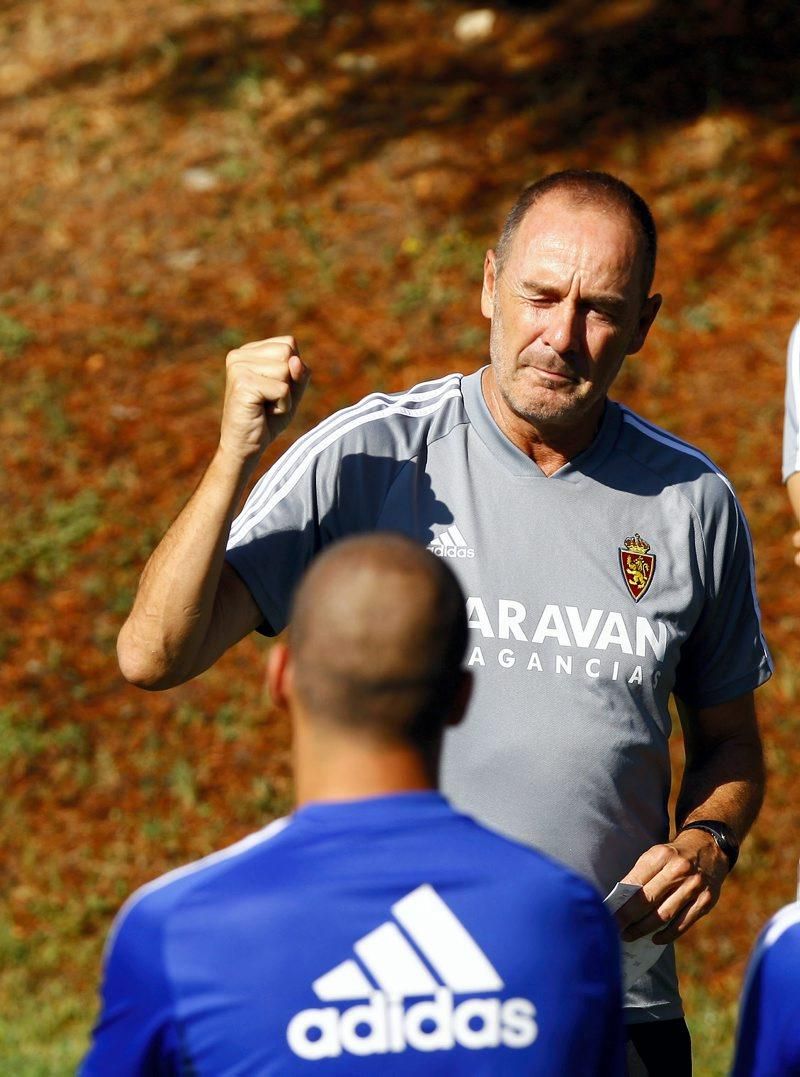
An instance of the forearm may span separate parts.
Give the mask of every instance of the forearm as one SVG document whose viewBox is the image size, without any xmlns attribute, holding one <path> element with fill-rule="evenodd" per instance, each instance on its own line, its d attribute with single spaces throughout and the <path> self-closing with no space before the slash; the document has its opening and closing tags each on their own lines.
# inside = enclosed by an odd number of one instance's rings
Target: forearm
<svg viewBox="0 0 800 1077">
<path fill-rule="evenodd" d="M 701 829 L 681 830 L 686 823 L 704 820 L 726 822 L 741 843 L 761 806 L 765 785 L 763 756 L 752 691 L 721 704 L 695 709 L 676 699 L 684 734 L 687 761 L 676 807 L 676 838 L 646 850 L 622 881 L 640 884 L 643 888 L 616 914 L 627 942 L 651 934 L 658 945 L 674 941 L 714 907 L 732 862 L 711 834 Z"/>
<path fill-rule="evenodd" d="M 143 572 L 133 607 L 120 633 L 117 648 L 121 671 L 129 682 L 148 689 L 167 688 L 191 678 L 212 663 L 217 656 L 207 645 L 230 526 L 250 471 L 240 460 L 227 456 L 219 449 L 195 492 L 150 558 Z"/>
<path fill-rule="evenodd" d="M 676 826 L 678 830 L 687 822 L 699 819 L 712 819 L 721 820 L 731 826 L 740 841 L 745 837 L 756 817 L 763 801 L 765 786 L 765 773 L 760 738 L 752 735 L 737 735 L 718 743 L 701 755 L 688 760 L 676 806 Z"/>
<path fill-rule="evenodd" d="M 232 569 L 224 570 L 224 554 L 232 519 L 247 481 L 262 453 L 289 424 L 308 381 L 309 373 L 299 357 L 294 337 L 284 336 L 250 343 L 229 353 L 226 359 L 226 383 L 219 447 L 196 492 L 163 539 L 145 567 L 132 611 L 120 632 L 117 651 L 121 670 L 128 681 L 147 689 L 163 689 L 184 682 L 207 668 L 228 648 L 261 623 L 261 614 L 249 591 Z"/>
<path fill-rule="evenodd" d="M 800 472 L 794 472 L 786 481 L 787 496 L 796 519 L 800 525 Z"/>
</svg>

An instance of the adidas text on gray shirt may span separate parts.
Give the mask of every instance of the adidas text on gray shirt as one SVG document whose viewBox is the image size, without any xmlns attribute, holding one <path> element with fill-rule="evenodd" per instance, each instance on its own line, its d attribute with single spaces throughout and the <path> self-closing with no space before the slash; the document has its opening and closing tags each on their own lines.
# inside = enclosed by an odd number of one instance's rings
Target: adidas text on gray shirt
<svg viewBox="0 0 800 1077">
<path fill-rule="evenodd" d="M 442 788 L 458 807 L 510 836 L 540 848 L 578 870 L 606 894 L 649 846 L 669 839 L 669 696 L 673 691 L 692 707 L 709 707 L 749 692 L 768 678 L 772 665 L 761 633 L 749 532 L 730 483 L 702 453 L 610 401 L 593 444 L 549 478 L 500 432 L 485 405 L 479 372 L 466 376 L 454 374 L 395 395 L 375 394 L 336 414 L 299 439 L 257 484 L 231 531 L 227 558 L 244 580 L 264 615 L 264 631 L 277 632 L 285 626 L 292 591 L 317 550 L 345 535 L 378 529 L 404 532 L 449 561 L 467 594 L 470 637 L 467 659 L 477 681 L 467 720 L 447 735 L 442 765 Z M 627 1020 L 670 1019 L 682 1013 L 670 946 L 654 968 L 627 993 Z"/>
</svg>

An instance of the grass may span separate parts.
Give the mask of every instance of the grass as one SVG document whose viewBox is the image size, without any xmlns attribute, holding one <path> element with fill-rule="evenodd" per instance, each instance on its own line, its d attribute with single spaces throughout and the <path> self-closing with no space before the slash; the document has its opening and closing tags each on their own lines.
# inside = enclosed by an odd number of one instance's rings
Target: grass
<svg viewBox="0 0 800 1077">
<path fill-rule="evenodd" d="M 0 707 L 0 768 L 4 768 L 20 757 L 30 761 L 45 748 L 46 742 L 43 729 L 44 717 L 41 713 L 33 713 L 23 709 L 21 704 L 13 702 Z"/>
<path fill-rule="evenodd" d="M 325 11 L 325 5 L 324 0 L 290 0 L 289 8 L 299 17 L 306 19 L 316 19 L 321 17 Z"/>
<path fill-rule="evenodd" d="M 435 319 L 437 312 L 460 301 L 466 282 L 477 284 L 480 279 L 484 250 L 482 242 L 464 231 L 456 219 L 440 234 L 415 234 L 407 236 L 400 245 L 400 251 L 409 261 L 409 279 L 397 283 L 390 309 L 394 317 L 402 317 L 412 313 L 418 313 L 428 320 Z M 394 257 L 394 251 L 387 251 L 386 257 Z"/>
<path fill-rule="evenodd" d="M 95 491 L 87 488 L 72 498 L 48 502 L 43 509 L 31 507 L 18 513 L 14 534 L 0 540 L 0 582 L 10 579 L 22 572 L 31 571 L 38 582 L 50 585 L 67 574 L 75 558 L 75 549 L 101 525 L 101 496 Z"/>
<path fill-rule="evenodd" d="M 62 1077 L 73 1073 L 86 1048 L 95 1010 L 94 988 L 77 990 L 59 974 L 62 961 L 61 945 L 50 930 L 42 930 L 25 942 L 18 938 L 8 920 L 4 916 L 0 921 L 0 1023 L 0 1072 L 17 1077 Z M 99 945 L 95 939 L 71 938 L 70 945 L 79 967 L 85 971 L 85 983 L 94 985 L 100 963 Z"/>
<path fill-rule="evenodd" d="M 86 1013 L 86 999 L 78 995 L 65 994 L 56 981 L 27 994 L 16 993 L 14 1012 L 5 1009 L 0 1015 L 0 1071 L 15 1077 L 65 1077 L 74 1072 L 87 1047 L 89 1030 Z"/>
<path fill-rule="evenodd" d="M 335 360 L 337 375 L 311 404 L 327 413 L 358 398 L 349 379 L 354 371 L 381 389 L 433 348 L 443 370 L 462 367 L 485 349 L 486 327 L 475 310 L 488 223 L 483 210 L 444 197 L 436 206 L 416 199 L 402 167 L 402 142 L 426 121 L 426 68 L 398 68 L 392 55 L 404 36 L 395 19 L 405 5 L 377 5 L 362 34 L 382 71 L 363 112 L 334 61 L 362 32 L 346 11 L 320 0 L 290 0 L 282 7 L 307 25 L 287 32 L 306 72 L 290 77 L 285 44 L 243 14 L 240 30 L 249 38 L 224 93 L 216 94 L 214 68 L 229 40 L 213 28 L 230 22 L 224 0 L 193 0 L 144 11 L 64 0 L 65 21 L 48 19 L 42 5 L 20 5 L 19 34 L 41 51 L 42 72 L 53 72 L 45 95 L 20 93 L 20 169 L 6 212 L 11 221 L 6 279 L 16 281 L 0 298 L 0 368 L 6 373 L 4 414 L 8 539 L 0 534 L 0 576 L 16 599 L 0 630 L 0 780 L 0 848 L 13 866 L 0 884 L 0 1074 L 21 1077 L 70 1074 L 84 1051 L 94 1012 L 101 948 L 121 885 L 231 842 L 230 827 L 253 829 L 290 806 L 283 747 L 278 765 L 258 749 L 261 708 L 251 701 L 262 675 L 232 661 L 168 703 L 115 682 L 111 642 L 143 563 L 189 490 L 144 454 L 154 432 L 176 451 L 197 433 L 185 413 L 171 412 L 140 378 L 156 355 L 164 366 L 196 363 L 193 374 L 216 407 L 222 397 L 224 363 L 197 361 L 199 351 L 221 353 L 240 344 L 257 318 L 316 341 L 308 356 Z M 503 114 L 503 92 L 485 99 L 487 116 L 512 122 L 507 150 L 487 139 L 482 106 L 465 119 L 474 132 L 435 120 L 425 136 L 481 175 L 483 205 L 502 202 L 526 177 L 569 164 L 611 167 L 665 202 L 659 215 L 667 254 L 661 271 L 674 300 L 659 318 L 656 337 L 628 385 L 647 400 L 647 417 L 678 431 L 688 415 L 674 398 L 688 349 L 703 345 L 721 372 L 730 361 L 713 336 L 740 318 L 760 368 L 751 403 L 773 440 L 781 404 L 758 390 L 782 346 L 793 304 L 783 229 L 793 234 L 798 194 L 792 163 L 793 132 L 784 88 L 772 123 L 738 119 L 723 141 L 724 154 L 695 182 L 669 137 L 678 119 L 668 121 L 666 153 L 655 153 L 656 116 L 647 114 L 647 135 L 620 114 L 616 138 L 538 153 L 539 105 L 513 99 L 522 76 L 500 34 L 486 54 L 512 95 Z M 736 1018 L 729 980 L 712 975 L 699 949 L 680 976 L 695 1045 L 696 1077 L 727 1073 Z M 771 709 L 768 753 L 776 797 L 792 802 L 800 677 L 790 671 L 797 605 L 787 575 L 769 610 L 769 627 L 786 648 Z M 118 447 L 105 446 L 103 422 L 83 422 L 82 365 L 93 352 L 104 352 L 124 393 L 141 386 L 142 428 L 120 423 Z M 751 474 L 757 545 L 768 552 L 777 513 L 766 498 L 785 496 L 766 472 L 764 444 L 742 428 L 719 461 Z M 452 12 L 441 21 L 443 73 L 461 83 L 481 76 L 479 55 L 451 60 Z M 191 165 L 208 168 L 223 182 L 210 198 L 183 195 L 177 179 Z M 198 249 L 203 253 L 195 275 L 162 271 L 164 251 Z M 327 128 L 298 159 L 288 131 L 302 131 L 320 113 Z M 110 42 L 86 80 L 74 68 L 89 39 Z M 709 276 L 693 249 L 698 236 L 712 240 L 720 273 Z M 198 68 L 197 94 L 180 100 L 172 87 L 207 61 L 208 77 Z M 273 90 L 298 110 L 275 135 Z M 115 18 L 121 46 L 112 45 L 109 21 L 90 28 L 84 9 Z M 188 318 L 203 324 L 203 347 L 185 352 Z M 325 157 L 338 145 L 346 170 L 327 183 Z M 362 123 L 375 123 L 376 147 L 361 161 Z M 61 613 L 48 595 L 75 590 L 81 599 Z M 380 205 L 366 236 L 359 233 L 360 206 Z M 136 52 L 152 29 L 161 57 Z M 418 12 L 434 19 L 442 5 L 420 0 Z M 437 59 L 436 29 L 426 41 L 426 59 Z M 775 175 L 776 196 L 762 195 L 766 174 Z M 52 809 L 66 789 L 64 826 Z M 765 905 L 754 887 L 748 913 Z M 317 82 L 321 98 L 296 93 Z M 733 58 L 742 42 L 725 38 Z M 86 803 L 99 802 L 94 823 Z"/>
<path fill-rule="evenodd" d="M 734 1045 L 738 1004 L 734 1002 L 721 1006 L 719 994 L 713 994 L 704 986 L 700 977 L 682 975 L 681 987 L 693 1044 L 694 1077 L 725 1077 L 729 1074 Z"/>
<path fill-rule="evenodd" d="M 87 343 L 92 350 L 113 353 L 121 349 L 132 349 L 137 351 L 152 352 L 164 341 L 166 332 L 164 324 L 157 317 L 149 316 L 136 326 L 96 325 L 87 332 Z"/>
<path fill-rule="evenodd" d="M 0 313 L 0 352 L 11 358 L 15 358 L 24 350 L 25 346 L 35 339 L 35 335 L 32 330 L 16 319 L 8 315 Z"/>
</svg>

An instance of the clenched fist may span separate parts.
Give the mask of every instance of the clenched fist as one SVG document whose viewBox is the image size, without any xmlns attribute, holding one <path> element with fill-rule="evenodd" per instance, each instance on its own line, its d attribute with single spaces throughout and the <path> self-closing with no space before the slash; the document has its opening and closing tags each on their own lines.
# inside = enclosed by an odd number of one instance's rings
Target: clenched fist
<svg viewBox="0 0 800 1077">
<path fill-rule="evenodd" d="M 226 455 L 245 463 L 254 463 L 265 449 L 282 431 L 292 419 L 309 379 L 309 373 L 299 356 L 294 336 L 279 336 L 246 344 L 228 354 L 226 361 L 226 386 L 220 437 L 220 448 Z"/>
</svg>

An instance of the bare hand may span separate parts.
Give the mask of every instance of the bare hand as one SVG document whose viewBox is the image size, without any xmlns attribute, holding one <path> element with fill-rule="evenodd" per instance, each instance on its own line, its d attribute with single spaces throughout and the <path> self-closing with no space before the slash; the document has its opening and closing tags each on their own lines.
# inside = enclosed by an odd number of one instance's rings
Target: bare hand
<svg viewBox="0 0 800 1077">
<path fill-rule="evenodd" d="M 254 462 L 292 419 L 309 379 L 309 373 L 299 356 L 297 345 L 293 336 L 280 336 L 246 344 L 228 354 L 226 361 L 227 374 L 219 448 L 242 462 Z"/>
<path fill-rule="evenodd" d="M 652 935 L 657 944 L 668 944 L 682 935 L 713 908 L 719 898 L 722 884 L 729 870 L 728 860 L 709 833 L 697 830 L 680 833 L 672 842 L 654 846 L 644 852 L 622 882 L 639 884 L 643 887 L 614 914 L 625 942 Z"/>
<path fill-rule="evenodd" d="M 798 530 L 793 533 L 792 540 L 793 545 L 796 551 L 793 558 L 796 565 L 800 566 L 800 530 Z"/>
</svg>

